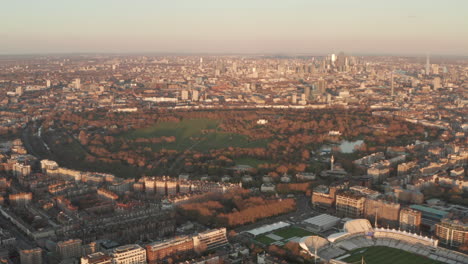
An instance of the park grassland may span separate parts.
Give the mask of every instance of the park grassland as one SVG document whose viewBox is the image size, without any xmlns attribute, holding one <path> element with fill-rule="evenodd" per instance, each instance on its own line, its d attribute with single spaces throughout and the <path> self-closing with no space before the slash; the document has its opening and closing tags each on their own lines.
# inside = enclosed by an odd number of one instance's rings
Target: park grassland
<svg viewBox="0 0 468 264">
<path fill-rule="evenodd" d="M 163 137 L 176 136 L 176 142 L 165 143 L 149 144 L 154 151 L 158 151 L 164 149 L 183 151 L 189 149 L 202 152 L 207 152 L 211 149 L 218 149 L 230 147 L 252 148 L 259 147 L 267 147 L 268 140 L 257 140 L 253 141 L 249 140 L 247 136 L 220 131 L 218 128 L 220 121 L 218 120 L 199 118 L 201 119 L 184 119 L 179 122 L 160 122 L 150 127 L 134 130 L 125 133 L 121 135 L 127 139 L 146 138 Z"/>
<path fill-rule="evenodd" d="M 242 158 L 238 158 L 234 159 L 234 162 L 238 165 L 248 165 L 255 168 L 262 164 L 267 164 L 271 162 L 267 160 L 263 160 L 250 157 L 240 157 Z"/>
<path fill-rule="evenodd" d="M 442 262 L 436 261 L 420 255 L 415 254 L 398 249 L 388 247 L 380 246 L 374 246 L 376 247 L 363 248 L 354 250 L 349 253 L 352 255 L 342 260 L 351 263 L 360 263 L 363 255 L 365 263 L 370 264 L 442 264 Z"/>
<path fill-rule="evenodd" d="M 118 162 L 112 163 L 108 163 L 100 161 L 94 161 L 94 162 L 86 160 L 87 150 L 78 141 L 62 131 L 56 131 L 53 133 L 48 133 L 44 134 L 45 141 L 50 148 L 50 152 L 46 151 L 43 146 L 41 146 L 40 141 L 34 140 L 36 141 L 30 140 L 35 145 L 33 146 L 35 151 L 40 151 L 40 157 L 54 160 L 58 162 L 61 166 L 78 170 L 100 172 L 107 173 L 111 173 L 119 177 L 126 178 L 133 175 L 138 175 L 144 171 L 140 168 Z M 64 142 L 60 144 L 55 144 L 55 141 L 60 138 L 65 138 Z"/>
</svg>

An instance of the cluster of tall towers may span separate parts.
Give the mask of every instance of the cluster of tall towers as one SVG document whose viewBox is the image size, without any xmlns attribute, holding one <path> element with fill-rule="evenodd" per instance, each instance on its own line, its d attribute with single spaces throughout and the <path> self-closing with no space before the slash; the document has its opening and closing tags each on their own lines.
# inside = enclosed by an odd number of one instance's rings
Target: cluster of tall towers
<svg viewBox="0 0 468 264">
<path fill-rule="evenodd" d="M 429 54 L 427 54 L 426 57 L 425 73 L 427 75 L 429 75 L 430 69 L 430 61 Z"/>
</svg>

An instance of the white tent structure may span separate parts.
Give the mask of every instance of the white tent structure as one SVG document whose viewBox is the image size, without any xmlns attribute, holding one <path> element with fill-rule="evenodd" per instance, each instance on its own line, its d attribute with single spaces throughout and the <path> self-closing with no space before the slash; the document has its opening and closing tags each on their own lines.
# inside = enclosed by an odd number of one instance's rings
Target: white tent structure
<svg viewBox="0 0 468 264">
<path fill-rule="evenodd" d="M 245 232 L 245 233 L 249 234 L 254 237 L 255 237 L 262 234 L 267 233 L 286 227 L 290 226 L 290 224 L 282 221 L 268 225 L 262 226 L 258 228 L 253 229 Z"/>
</svg>

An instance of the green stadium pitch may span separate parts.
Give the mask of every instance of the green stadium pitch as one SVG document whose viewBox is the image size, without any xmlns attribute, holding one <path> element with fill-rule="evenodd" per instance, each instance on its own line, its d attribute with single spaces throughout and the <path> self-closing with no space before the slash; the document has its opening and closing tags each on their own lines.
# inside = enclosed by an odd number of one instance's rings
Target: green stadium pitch
<svg viewBox="0 0 468 264">
<path fill-rule="evenodd" d="M 342 260 L 348 263 L 361 263 L 363 258 L 365 264 L 443 264 L 443 262 L 436 261 L 424 256 L 419 255 L 411 253 L 398 249 L 388 247 L 380 246 L 373 247 L 364 248 L 356 249 L 347 253 L 351 255 L 343 259 Z"/>
</svg>

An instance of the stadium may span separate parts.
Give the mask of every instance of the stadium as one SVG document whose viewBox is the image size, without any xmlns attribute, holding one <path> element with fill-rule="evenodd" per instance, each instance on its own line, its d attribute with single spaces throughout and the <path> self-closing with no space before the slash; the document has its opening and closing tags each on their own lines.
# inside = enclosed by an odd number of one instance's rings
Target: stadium
<svg viewBox="0 0 468 264">
<path fill-rule="evenodd" d="M 375 252 L 374 254 L 383 254 L 386 249 L 391 252 L 391 260 L 382 259 L 378 260 L 371 255 L 367 257 L 376 259 L 373 263 L 439 263 L 462 264 L 468 263 L 468 255 L 443 248 L 438 247 L 438 240 L 403 231 L 393 229 L 377 228 L 373 228 L 367 219 L 354 219 L 346 222 L 344 226 L 344 232 L 336 233 L 324 238 L 317 236 L 310 236 L 302 238 L 299 243 L 302 248 L 317 259 L 331 263 L 341 264 L 350 263 L 355 263 L 356 256 L 352 257 L 354 253 Z M 359 255 L 359 263 L 361 263 L 361 259 Z M 399 260 L 398 255 L 402 255 Z"/>
</svg>

